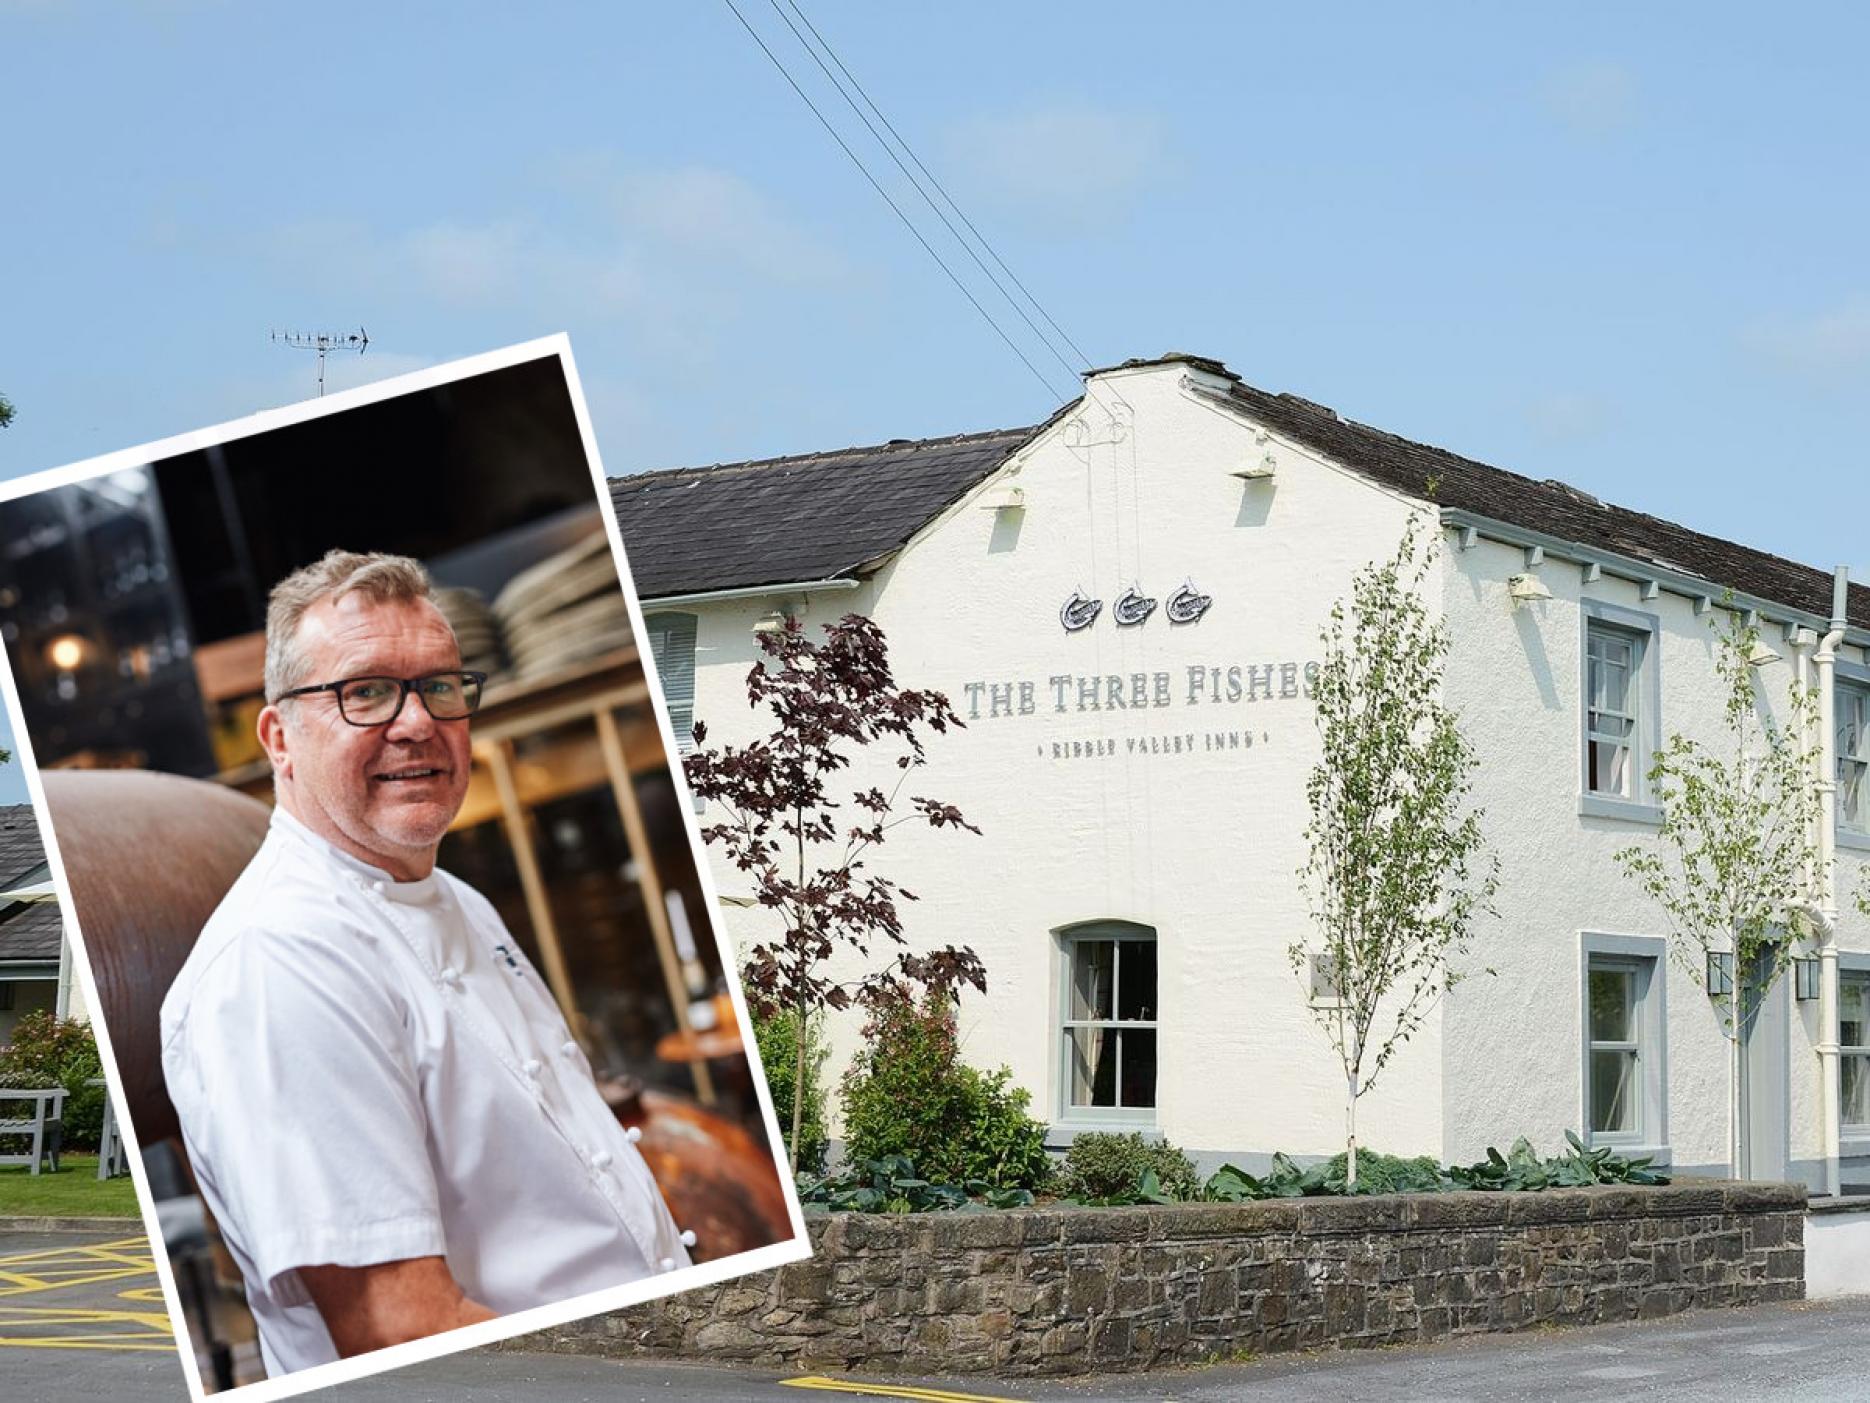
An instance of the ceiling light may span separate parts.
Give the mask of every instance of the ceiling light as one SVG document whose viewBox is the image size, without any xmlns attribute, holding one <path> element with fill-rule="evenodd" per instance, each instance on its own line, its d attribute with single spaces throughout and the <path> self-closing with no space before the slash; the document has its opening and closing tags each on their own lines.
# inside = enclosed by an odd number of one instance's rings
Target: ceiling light
<svg viewBox="0 0 1870 1403">
<path fill-rule="evenodd" d="M 47 646 L 47 658 L 56 669 L 67 672 L 74 670 L 84 661 L 87 650 L 85 641 L 76 634 L 65 634 L 52 639 Z"/>
</svg>

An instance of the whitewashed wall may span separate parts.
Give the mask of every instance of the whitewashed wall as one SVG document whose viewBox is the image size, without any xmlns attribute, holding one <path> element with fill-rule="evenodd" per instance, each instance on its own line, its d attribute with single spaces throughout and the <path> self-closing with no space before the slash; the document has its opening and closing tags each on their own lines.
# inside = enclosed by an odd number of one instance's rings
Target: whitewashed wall
<svg viewBox="0 0 1870 1403">
<path fill-rule="evenodd" d="M 1577 565 L 1549 560 L 1538 573 L 1555 598 L 1513 609 L 1504 582 L 1526 568 L 1522 548 L 1484 540 L 1462 552 L 1448 535 L 1445 614 L 1455 640 L 1446 691 L 1483 763 L 1475 793 L 1503 862 L 1498 921 L 1474 956 L 1498 973 L 1463 985 L 1451 997 L 1445 1020 L 1448 1156 L 1467 1159 L 1516 1132 L 1553 1146 L 1585 1120 L 1579 964 L 1582 932 L 1666 937 L 1664 914 L 1623 874 L 1612 855 L 1622 847 L 1657 843 L 1654 824 L 1579 815 L 1581 733 L 1583 599 L 1597 600 L 1654 615 L 1660 623 L 1661 730 L 1716 743 L 1725 733 L 1714 659 L 1719 610 L 1697 617 L 1690 599 L 1666 592 L 1644 602 L 1635 583 L 1608 577 L 1586 584 Z M 1729 1158 L 1729 1049 L 1707 995 L 1682 969 L 1671 966 L 1666 977 L 1667 1148 L 1678 1166 L 1724 1166 Z M 1808 1169 L 1822 1157 L 1815 1002 L 1794 1003 L 1789 979 L 1771 995 L 1790 1003 L 1790 1158 Z M 1793 651 L 1772 625 L 1762 635 L 1784 659 L 1756 670 L 1760 703 L 1784 719 Z M 1862 949 L 1870 939 L 1870 925 L 1850 906 L 1840 927 L 1843 947 Z M 1839 865 L 1846 891 L 1857 882 L 1861 859 L 1846 852 Z"/>
<path fill-rule="evenodd" d="M 923 897 L 907 911 L 914 942 L 972 944 L 989 970 L 990 996 L 963 1006 L 967 1056 L 984 1065 L 1010 1064 L 1044 1117 L 1058 1116 L 1059 926 L 1105 917 L 1156 927 L 1162 981 L 1158 1128 L 1191 1150 L 1328 1153 L 1341 1144 L 1341 1074 L 1308 1012 L 1284 951 L 1308 924 L 1294 874 L 1303 857 L 1304 780 L 1318 753 L 1309 702 L 1295 691 L 1329 607 L 1361 565 L 1392 553 L 1411 505 L 1277 441 L 1259 445 L 1247 423 L 1184 392 L 1182 365 L 1098 377 L 1096 394 L 1128 405 L 1120 438 L 1094 408 L 1088 433 L 1068 422 L 1046 434 L 1002 482 L 1022 487 L 1027 507 L 1015 518 L 966 501 L 929 528 L 863 591 L 811 601 L 814 622 L 859 607 L 886 629 L 900 681 L 947 691 L 969 728 L 934 744 L 922 788 L 961 807 L 984 836 L 902 832 L 877 863 Z M 1437 1152 L 1441 1147 L 1438 1027 L 1431 1021 L 1361 1110 L 1364 1142 L 1403 1152 Z M 722 735 L 741 733 L 752 623 L 768 603 L 707 608 L 700 628 L 696 712 Z M 1139 628 L 1117 629 L 1109 606 L 1132 580 L 1161 601 L 1188 577 L 1215 601 L 1200 623 L 1171 628 L 1160 610 Z M 1080 709 L 1075 679 L 1059 712 L 1054 677 L 1119 677 L 1126 702 L 1140 673 L 1150 706 L 1118 709 Z M 1093 627 L 1067 636 L 1057 611 L 1075 588 L 1107 602 Z M 1229 474 L 1272 450 L 1279 464 L 1272 482 L 1245 483 Z M 1271 699 L 1245 700 L 1253 666 L 1270 667 Z M 834 1069 L 849 1057 L 857 1026 L 848 1019 L 836 1029 Z M 743 945 L 764 916 L 735 911 L 729 921 Z M 1015 715 L 992 715 L 992 684 L 1009 685 Z M 1251 748 L 1207 750 L 1214 735 L 1251 737 Z M 1241 668 L 1242 701 L 1226 701 L 1229 668 Z M 1073 745 L 1106 752 L 1068 758 Z M 1192 702 L 1190 668 L 1203 670 Z"/>
</svg>

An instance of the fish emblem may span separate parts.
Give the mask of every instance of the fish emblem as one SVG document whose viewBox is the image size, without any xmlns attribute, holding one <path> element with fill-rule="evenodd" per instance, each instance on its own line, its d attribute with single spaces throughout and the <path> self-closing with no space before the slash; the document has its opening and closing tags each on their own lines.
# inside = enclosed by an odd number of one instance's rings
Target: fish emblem
<svg viewBox="0 0 1870 1403">
<path fill-rule="evenodd" d="M 1131 585 L 1112 605 L 1113 618 L 1118 626 L 1124 627 L 1143 624 L 1157 607 L 1157 599 L 1143 596 L 1137 586 Z"/>
<path fill-rule="evenodd" d="M 1169 596 L 1165 608 L 1165 614 L 1171 624 L 1191 623 L 1199 620 L 1211 606 L 1212 597 L 1197 590 L 1189 579 Z"/>
<path fill-rule="evenodd" d="M 1103 606 L 1102 599 L 1089 599 L 1080 591 L 1075 590 L 1060 610 L 1060 622 L 1067 633 L 1079 631 L 1090 626 L 1098 616 Z"/>
</svg>

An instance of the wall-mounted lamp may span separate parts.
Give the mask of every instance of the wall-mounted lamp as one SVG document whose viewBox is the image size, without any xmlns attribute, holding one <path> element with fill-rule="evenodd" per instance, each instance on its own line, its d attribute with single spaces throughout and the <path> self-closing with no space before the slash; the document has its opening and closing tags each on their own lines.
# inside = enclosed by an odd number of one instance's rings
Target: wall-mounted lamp
<svg viewBox="0 0 1870 1403">
<path fill-rule="evenodd" d="M 775 609 L 760 616 L 752 626 L 752 632 L 756 635 L 781 633 L 785 630 L 787 623 L 787 616 L 783 610 Z"/>
<path fill-rule="evenodd" d="M 1795 997 L 1798 1001 L 1811 1001 L 1820 998 L 1820 961 L 1815 958 L 1797 958 L 1793 962 Z"/>
<path fill-rule="evenodd" d="M 1710 997 L 1721 997 L 1731 995 L 1734 987 L 1734 957 L 1732 953 L 1711 951 L 1707 953 L 1706 976 L 1706 989 Z"/>
<path fill-rule="evenodd" d="M 1024 489 L 1019 487 L 1003 487 L 983 494 L 978 505 L 983 509 L 996 512 L 1007 511 L 1023 511 L 1026 505 Z"/>
<path fill-rule="evenodd" d="M 1232 471 L 1231 475 L 1246 481 L 1270 480 L 1277 475 L 1277 461 L 1273 453 L 1267 451 L 1257 460 Z"/>
<path fill-rule="evenodd" d="M 1508 592 L 1515 606 L 1533 602 L 1549 600 L 1553 597 L 1550 590 L 1536 574 L 1528 572 L 1514 575 L 1508 579 Z"/>
<path fill-rule="evenodd" d="M 1746 658 L 1748 665 L 1755 667 L 1761 667 L 1781 660 L 1781 654 L 1774 650 L 1761 639 L 1756 638 L 1748 650 Z"/>
</svg>

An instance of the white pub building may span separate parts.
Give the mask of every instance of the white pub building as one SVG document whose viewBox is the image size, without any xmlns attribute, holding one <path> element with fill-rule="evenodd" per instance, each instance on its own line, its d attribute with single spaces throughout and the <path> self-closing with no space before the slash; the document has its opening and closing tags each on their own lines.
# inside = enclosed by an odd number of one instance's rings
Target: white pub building
<svg viewBox="0 0 1870 1403">
<path fill-rule="evenodd" d="M 1465 1163 L 1523 1134 L 1550 1153 L 1569 1129 L 1690 1172 L 1730 1172 L 1729 1050 L 1707 993 L 1669 958 L 1663 914 L 1613 862 L 1618 848 L 1657 840 L 1646 774 L 1655 747 L 1674 731 L 1714 740 L 1723 728 L 1713 629 L 1725 596 L 1758 616 L 1762 694 L 1781 710 L 1795 669 L 1833 698 L 1820 764 L 1836 774 L 1834 880 L 1816 898 L 1837 917 L 1821 958 L 1777 983 L 1746 1041 L 1742 1172 L 1831 1192 L 1870 1175 L 1870 924 L 1854 905 L 1870 843 L 1864 720 L 1870 709 L 1870 590 L 1853 586 L 1837 623 L 1832 575 L 1349 421 L 1318 403 L 1250 388 L 1215 361 L 1172 355 L 1090 373 L 1085 395 L 1034 427 L 614 478 L 611 490 L 677 733 L 702 718 L 716 742 L 765 732 L 744 695 L 758 631 L 789 615 L 815 626 L 856 610 L 884 627 L 899 683 L 947 692 L 967 729 L 931 740 L 922 791 L 958 806 L 984 835 L 902 828 L 876 864 L 923 898 L 903 909 L 912 945 L 970 944 L 985 960 L 990 992 L 962 1002 L 965 1055 L 979 1065 L 1009 1064 L 1060 1144 L 1086 1129 L 1134 1128 L 1162 1133 L 1209 1165 L 1342 1148 L 1342 1075 L 1286 956 L 1311 925 L 1296 873 L 1304 859 L 1305 781 L 1319 751 L 1306 682 L 1328 611 L 1363 565 L 1391 557 L 1411 515 L 1439 524 L 1442 546 L 1427 601 L 1451 632 L 1444 694 L 1481 759 L 1473 795 L 1502 868 L 1496 917 L 1482 917 L 1463 981 L 1384 1073 L 1358 1114 L 1365 1146 Z M 776 934 L 765 911 L 733 905 L 748 879 L 718 864 L 728 930 L 741 947 Z M 854 1015 L 833 1026 L 833 1078 L 859 1035 Z"/>
</svg>

